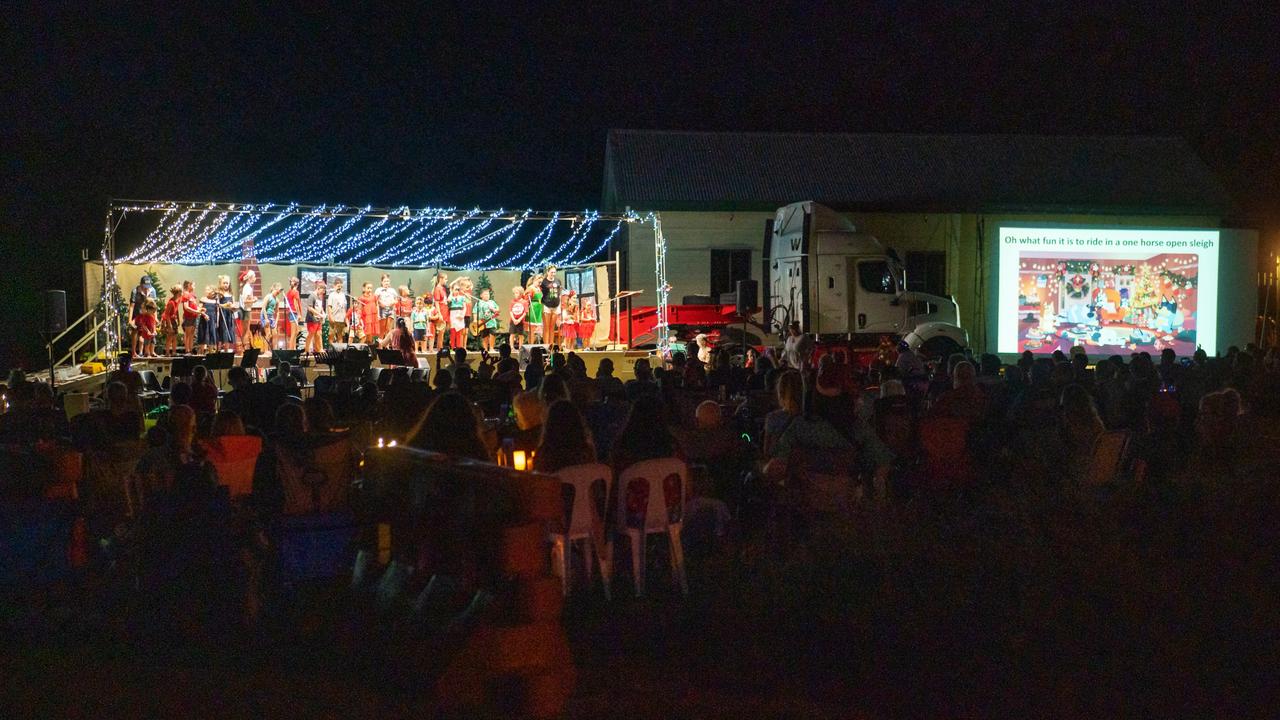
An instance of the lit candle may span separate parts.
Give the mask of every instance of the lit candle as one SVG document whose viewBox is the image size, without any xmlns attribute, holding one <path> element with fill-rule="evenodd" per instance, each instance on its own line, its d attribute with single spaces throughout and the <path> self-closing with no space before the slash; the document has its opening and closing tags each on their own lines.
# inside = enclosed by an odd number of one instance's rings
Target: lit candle
<svg viewBox="0 0 1280 720">
<path fill-rule="evenodd" d="M 519 471 L 525 471 L 527 464 L 526 459 L 526 453 L 522 450 L 515 450 L 512 455 L 513 459 L 513 468 Z"/>
</svg>

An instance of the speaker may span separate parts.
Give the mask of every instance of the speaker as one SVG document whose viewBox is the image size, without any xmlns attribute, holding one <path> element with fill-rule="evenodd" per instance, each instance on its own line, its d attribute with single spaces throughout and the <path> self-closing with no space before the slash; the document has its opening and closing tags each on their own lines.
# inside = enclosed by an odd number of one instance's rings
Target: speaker
<svg viewBox="0 0 1280 720">
<path fill-rule="evenodd" d="M 45 322 L 45 330 L 53 335 L 65 331 L 67 324 L 66 317 L 66 290 L 47 290 L 45 294 L 44 310 Z"/>
<path fill-rule="evenodd" d="M 749 316 L 754 312 L 758 304 L 758 282 L 753 279 L 738 280 L 736 294 L 736 313 L 743 316 Z"/>
</svg>

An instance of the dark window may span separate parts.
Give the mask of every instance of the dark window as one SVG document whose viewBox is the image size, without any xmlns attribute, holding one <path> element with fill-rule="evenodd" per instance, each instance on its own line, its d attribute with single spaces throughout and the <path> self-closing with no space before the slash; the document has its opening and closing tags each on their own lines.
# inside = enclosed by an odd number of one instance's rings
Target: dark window
<svg viewBox="0 0 1280 720">
<path fill-rule="evenodd" d="M 907 290 L 932 294 L 946 297 L 946 252 L 907 252 L 905 258 L 906 285 Z"/>
<path fill-rule="evenodd" d="M 896 292 L 895 283 L 887 261 L 865 261 L 858 264 L 859 283 L 864 290 L 868 292 L 882 294 L 891 294 Z"/>
<path fill-rule="evenodd" d="M 719 294 L 735 292 L 737 281 L 751 279 L 751 251 L 744 249 L 712 249 L 711 254 L 709 295 L 718 302 Z"/>
</svg>

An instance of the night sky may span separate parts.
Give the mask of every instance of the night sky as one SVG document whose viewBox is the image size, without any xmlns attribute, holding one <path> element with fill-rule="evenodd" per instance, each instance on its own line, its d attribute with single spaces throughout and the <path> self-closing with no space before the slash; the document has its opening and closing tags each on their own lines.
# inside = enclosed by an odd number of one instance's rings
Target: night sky
<svg viewBox="0 0 1280 720">
<path fill-rule="evenodd" d="M 599 205 L 605 136 L 609 128 L 709 130 L 1174 134 L 1186 137 L 1227 184 L 1242 209 L 1239 223 L 1271 229 L 1280 217 L 1280 11 L 1219 2 L 1204 14 L 1188 14 L 1181 3 L 1063 4 L 1061 9 L 1012 10 L 991 2 L 948 5 L 898 1 L 859 4 L 857 10 L 749 3 L 638 3 L 630 9 L 584 4 L 571 10 L 536 12 L 507 2 L 492 7 L 415 3 L 403 9 L 321 9 L 319 2 L 225 16 L 206 3 L 123 12 L 121 4 L 8 7 L 3 15 L 5 72 L 0 73 L 0 156 L 3 160 L 0 225 L 4 257 L 0 369 L 23 357 L 38 364 L 39 291 L 49 286 L 69 289 L 72 318 L 80 314 L 80 248 L 99 249 L 107 199 L 122 198 L 559 208 Z"/>
</svg>

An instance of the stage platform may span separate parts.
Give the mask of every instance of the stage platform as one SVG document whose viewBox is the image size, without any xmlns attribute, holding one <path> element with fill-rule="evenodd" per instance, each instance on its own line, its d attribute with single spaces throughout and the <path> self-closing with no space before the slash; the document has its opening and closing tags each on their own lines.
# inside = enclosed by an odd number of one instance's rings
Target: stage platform
<svg viewBox="0 0 1280 720">
<path fill-rule="evenodd" d="M 608 358 L 614 362 L 614 375 L 625 382 L 634 378 L 633 366 L 636 360 L 653 357 L 653 350 L 578 350 L 573 351 L 582 358 L 591 377 L 595 376 L 601 360 Z M 58 392 L 72 392 L 95 393 L 101 392 L 107 373 L 85 374 L 77 368 L 58 368 L 57 386 Z M 134 360 L 134 368 L 138 370 L 152 370 L 162 378 L 170 374 L 173 362 L 184 356 L 171 357 L 139 358 Z M 303 367 L 309 381 L 320 375 L 330 374 L 331 370 L 329 365 L 315 363 L 310 356 L 304 356 L 299 364 Z M 437 368 L 437 357 L 435 353 L 417 353 L 419 367 L 429 367 L 433 376 Z M 270 353 L 258 357 L 257 366 L 264 370 L 272 366 Z M 474 370 L 480 361 L 480 353 L 469 352 L 468 361 Z M 226 371 L 219 371 L 215 373 L 215 381 L 225 389 L 226 381 Z M 47 380 L 48 371 L 29 376 L 34 380 Z M 233 364 L 240 365 L 242 355 L 236 353 Z M 375 357 L 371 366 L 382 367 Z"/>
</svg>

